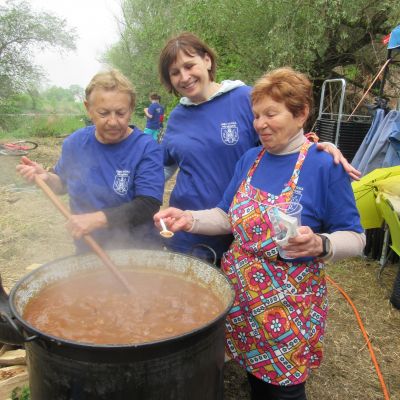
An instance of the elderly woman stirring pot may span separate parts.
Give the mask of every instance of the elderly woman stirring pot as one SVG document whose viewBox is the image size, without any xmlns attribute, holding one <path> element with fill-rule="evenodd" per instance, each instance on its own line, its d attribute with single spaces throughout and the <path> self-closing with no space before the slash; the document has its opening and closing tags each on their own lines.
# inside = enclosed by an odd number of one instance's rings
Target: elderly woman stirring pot
<svg viewBox="0 0 400 400">
<path fill-rule="evenodd" d="M 38 174 L 58 195 L 68 191 L 72 215 L 67 224 L 67 228 L 74 238 L 78 254 L 89 250 L 82 238 L 83 234 L 91 234 L 103 246 L 122 247 L 141 246 L 145 240 L 151 244 L 155 241 L 156 235 L 152 220 L 154 213 L 158 211 L 162 201 L 164 181 L 162 153 L 155 141 L 135 126 L 130 125 L 131 118 L 135 105 L 136 95 L 133 85 L 120 71 L 114 69 L 97 73 L 90 81 L 85 91 L 86 97 L 84 104 L 93 124 L 76 131 L 64 140 L 61 155 L 52 172 L 47 171 L 39 164 L 23 156 L 16 171 L 28 181 L 33 181 Z"/>
<path fill-rule="evenodd" d="M 306 76 L 289 68 L 281 68 L 266 74 L 257 82 L 252 92 L 252 106 L 254 114 L 254 125 L 263 146 L 247 151 L 237 163 L 233 177 L 218 206 L 208 210 L 191 211 L 169 208 L 156 214 L 154 218 L 157 225 L 162 217 L 170 230 L 212 235 L 233 232 L 234 241 L 222 259 L 221 268 L 235 288 L 236 299 L 226 321 L 226 350 L 247 372 L 253 399 L 306 399 L 305 383 L 311 369 L 319 366 L 322 356 L 322 344 L 327 313 L 327 292 L 325 278 L 325 261 L 361 254 L 365 244 L 365 240 L 349 179 L 341 165 L 335 165 L 330 155 L 320 151 L 304 136 L 303 127 L 312 108 L 312 84 Z M 302 206 L 301 224 L 284 247 L 285 259 L 279 255 L 275 229 L 269 212 L 279 203 L 289 204 L 298 203 Z"/>
</svg>

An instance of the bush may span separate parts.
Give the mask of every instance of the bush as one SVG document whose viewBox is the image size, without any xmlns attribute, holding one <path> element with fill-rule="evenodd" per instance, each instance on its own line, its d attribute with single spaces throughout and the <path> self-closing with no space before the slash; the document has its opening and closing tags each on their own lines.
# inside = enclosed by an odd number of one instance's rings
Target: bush
<svg viewBox="0 0 400 400">
<path fill-rule="evenodd" d="M 13 390 L 11 394 L 11 400 L 29 400 L 30 398 L 30 393 L 28 385 L 23 387 L 18 387 Z"/>
<path fill-rule="evenodd" d="M 75 116 L 49 116 L 42 116 L 35 118 L 29 136 L 35 137 L 52 137 L 68 135 L 76 130 L 85 126 L 85 115 Z"/>
<path fill-rule="evenodd" d="M 8 116 L 7 120 L 2 123 L 0 131 L 4 136 L 11 136 L 16 138 L 27 137 L 54 137 L 67 135 L 80 128 L 84 127 L 86 123 L 85 115 L 76 115 L 68 116 L 50 115 L 16 115 Z"/>
</svg>

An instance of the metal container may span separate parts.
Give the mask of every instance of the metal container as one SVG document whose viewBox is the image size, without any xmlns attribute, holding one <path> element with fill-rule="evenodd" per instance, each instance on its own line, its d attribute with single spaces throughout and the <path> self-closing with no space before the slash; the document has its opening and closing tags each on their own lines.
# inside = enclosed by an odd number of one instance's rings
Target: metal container
<svg viewBox="0 0 400 400">
<path fill-rule="evenodd" d="M 23 278 L 14 286 L 8 299 L 0 291 L 0 307 L 2 318 L 0 326 L 0 341 L 11 343 L 25 342 L 29 374 L 31 400 L 114 400 L 189 399 L 193 400 L 222 399 L 225 333 L 225 318 L 233 303 L 234 291 L 225 276 L 212 265 L 193 257 L 169 252 L 135 249 L 108 252 L 112 260 L 119 268 L 161 268 L 181 274 L 188 280 L 199 283 L 208 288 L 223 302 L 224 310 L 219 316 L 209 323 L 193 331 L 163 340 L 135 345 L 98 345 L 82 343 L 61 339 L 44 333 L 27 323 L 22 317 L 26 304 L 45 287 L 61 279 L 67 278 L 79 272 L 104 268 L 95 255 L 75 256 L 53 261 L 39 268 Z"/>
<path fill-rule="evenodd" d="M 345 79 L 329 79 L 324 81 L 321 90 L 321 94 L 318 117 L 316 123 L 315 130 L 321 141 L 334 143 L 341 151 L 345 158 L 350 162 L 354 157 L 369 129 L 372 121 L 371 115 L 347 115 L 343 113 L 346 85 Z M 325 96 L 327 84 L 330 92 L 329 101 L 326 100 Z M 332 90 L 331 85 L 341 86 L 332 96 Z M 332 98 L 336 99 L 338 95 L 339 97 L 336 114 L 333 109 L 336 103 Z M 330 112 L 325 110 L 330 108 Z"/>
</svg>

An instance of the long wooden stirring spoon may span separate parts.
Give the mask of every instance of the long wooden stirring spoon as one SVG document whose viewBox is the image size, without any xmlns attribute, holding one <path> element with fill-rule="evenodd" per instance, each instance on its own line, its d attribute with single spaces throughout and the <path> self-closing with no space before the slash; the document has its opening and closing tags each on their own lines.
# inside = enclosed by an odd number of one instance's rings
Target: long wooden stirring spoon
<svg viewBox="0 0 400 400">
<path fill-rule="evenodd" d="M 129 293 L 132 293 L 132 289 L 124 277 L 106 253 L 93 238 L 90 234 L 87 234 L 82 237 L 85 241 L 98 256 L 112 273 L 120 282 Z M 68 219 L 71 217 L 71 213 L 69 211 L 43 179 L 36 175 L 35 180 L 36 185 L 40 188 L 53 203 L 60 212 Z"/>
</svg>

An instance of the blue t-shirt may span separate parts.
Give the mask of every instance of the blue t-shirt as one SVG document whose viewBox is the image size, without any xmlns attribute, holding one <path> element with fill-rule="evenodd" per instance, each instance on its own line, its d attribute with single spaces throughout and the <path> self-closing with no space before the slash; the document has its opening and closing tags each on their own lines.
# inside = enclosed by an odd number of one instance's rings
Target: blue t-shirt
<svg viewBox="0 0 400 400">
<path fill-rule="evenodd" d="M 179 104 L 170 115 L 165 136 L 162 145 L 164 152 L 164 165 L 178 164 L 179 168 L 176 184 L 171 194 L 170 205 L 185 210 L 196 210 L 212 208 L 218 204 L 233 174 L 236 163 L 243 154 L 258 143 L 258 136 L 253 127 L 253 116 L 250 100 L 251 87 L 241 86 L 196 106 L 184 106 Z M 216 236 L 212 237 L 180 232 L 166 243 L 169 247 L 176 251 L 187 253 L 191 251 L 192 246 L 198 243 L 202 243 L 212 247 L 217 252 L 218 258 L 227 249 L 232 239 L 231 235 Z"/>
<path fill-rule="evenodd" d="M 162 202 L 164 186 L 164 180 L 161 149 L 153 139 L 135 127 L 128 137 L 116 144 L 103 144 L 95 138 L 95 126 L 89 126 L 72 133 L 63 143 L 61 156 L 55 167 L 55 172 L 66 186 L 69 194 L 71 212 L 77 214 L 88 213 L 108 208 L 117 207 L 132 200 L 139 195 L 152 197 Z M 93 237 L 103 243 L 116 233 L 107 228 L 93 232 Z"/>
<path fill-rule="evenodd" d="M 309 150 L 302 167 L 297 185 L 292 200 L 302 203 L 301 225 L 308 226 L 316 233 L 331 233 L 335 231 L 348 231 L 363 232 L 349 177 L 341 165 L 335 165 L 332 158 L 328 153 L 319 151 L 314 144 Z M 299 153 L 287 155 L 274 155 L 265 153 L 253 175 L 251 183 L 254 187 L 275 195 L 279 195 L 287 182 L 291 178 Z M 232 179 L 218 207 L 227 212 L 236 193 L 241 183 L 246 177 L 261 149 L 260 147 L 248 151 L 238 162 Z"/>
<path fill-rule="evenodd" d="M 160 120 L 160 116 L 164 114 L 164 109 L 162 105 L 161 105 L 157 102 L 153 103 L 151 103 L 148 108 L 148 113 L 153 116 L 151 117 L 153 118 L 147 118 L 146 127 L 147 128 L 154 130 L 156 130 L 160 129 L 161 124 Z"/>
</svg>

